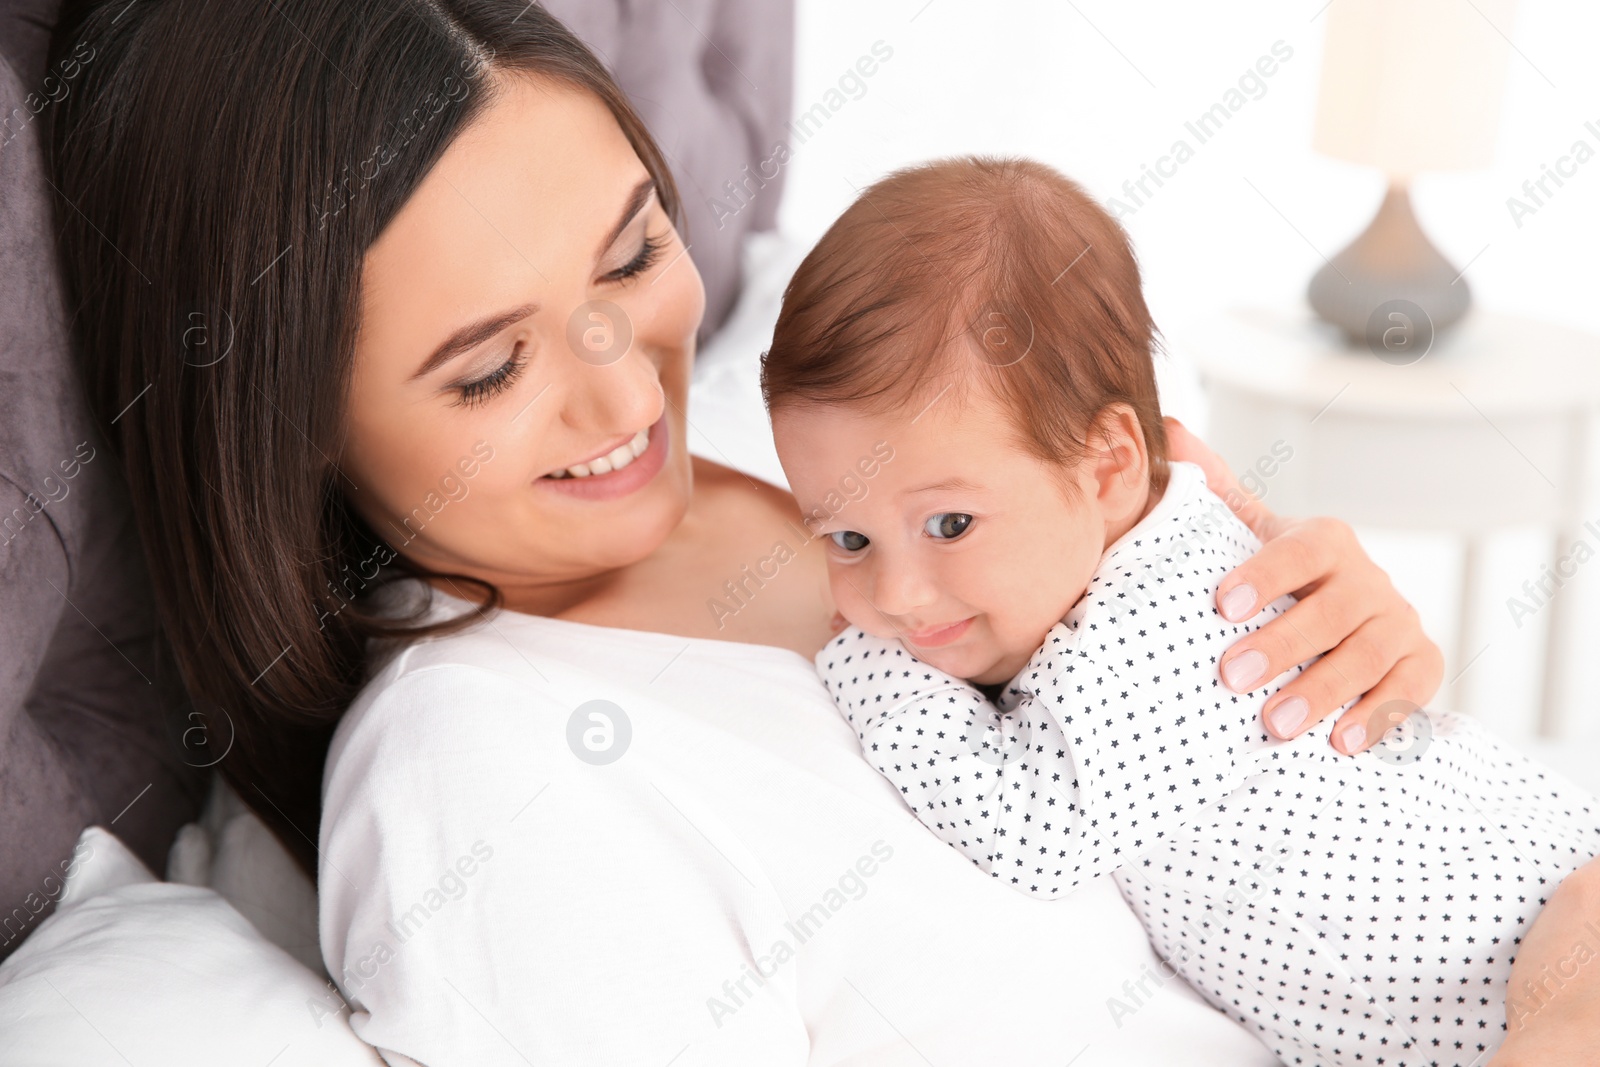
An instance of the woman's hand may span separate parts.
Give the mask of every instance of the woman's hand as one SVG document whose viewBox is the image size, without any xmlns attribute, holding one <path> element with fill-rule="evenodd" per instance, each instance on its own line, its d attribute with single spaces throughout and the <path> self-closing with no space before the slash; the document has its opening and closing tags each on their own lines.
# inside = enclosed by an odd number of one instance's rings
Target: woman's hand
<svg viewBox="0 0 1600 1067">
<path fill-rule="evenodd" d="M 1244 621 L 1281 595 L 1292 594 L 1300 601 L 1283 614 L 1234 644 L 1222 658 L 1223 682 L 1236 692 L 1248 692 L 1299 662 L 1326 653 L 1270 699 L 1262 710 L 1267 731 L 1278 738 L 1295 737 L 1359 695 L 1362 699 L 1342 715 L 1331 736 L 1335 748 L 1349 754 L 1375 745 L 1389 727 L 1435 696 L 1443 676 L 1443 653 L 1423 632 L 1415 609 L 1397 593 L 1386 573 L 1370 560 L 1347 524 L 1330 518 L 1282 519 L 1244 490 L 1219 457 L 1175 419 L 1164 419 L 1172 460 L 1190 461 L 1202 467 L 1208 484 L 1263 541 L 1261 550 L 1223 579 L 1217 593 L 1217 609 L 1230 621 Z"/>
</svg>

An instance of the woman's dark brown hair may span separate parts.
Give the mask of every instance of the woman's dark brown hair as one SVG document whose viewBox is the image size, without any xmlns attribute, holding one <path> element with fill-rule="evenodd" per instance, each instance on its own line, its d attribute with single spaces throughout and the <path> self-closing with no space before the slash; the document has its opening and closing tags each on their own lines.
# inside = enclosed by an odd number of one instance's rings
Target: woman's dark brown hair
<svg viewBox="0 0 1600 1067">
<path fill-rule="evenodd" d="M 762 360 L 762 387 L 769 409 L 792 403 L 851 404 L 878 410 L 930 403 L 939 384 L 959 394 L 977 384 L 992 389 L 1013 415 L 1018 443 L 1047 463 L 1069 468 L 1082 457 L 1097 419 L 1111 403 L 1127 404 L 1138 418 L 1148 450 L 1151 484 L 1159 494 L 1168 479 L 1167 450 L 1153 363 L 1159 339 L 1143 296 L 1138 264 L 1125 230 L 1078 185 L 1042 163 L 1019 158 L 957 157 L 897 170 L 864 191 L 801 263 L 785 292 L 771 347 Z"/>
<path fill-rule="evenodd" d="M 55 112 L 53 164 L 61 245 L 92 408 L 124 466 L 164 628 L 203 721 L 188 737 L 188 758 L 213 762 L 314 878 L 321 777 L 331 730 L 365 680 L 369 638 L 410 640 L 455 629 L 476 617 L 431 626 L 377 609 L 370 594 L 392 579 L 421 572 L 377 537 L 346 505 L 347 478 L 338 468 L 365 253 L 450 144 L 492 100 L 501 74 L 529 73 L 591 92 L 608 106 L 654 180 L 668 213 L 678 219 L 677 193 L 659 150 L 598 58 L 536 2 L 505 0 L 114 0 L 68 6 L 52 45 L 59 55 L 80 47 L 81 78 Z M 492 611 L 502 598 L 489 584 L 453 575 Z"/>
</svg>

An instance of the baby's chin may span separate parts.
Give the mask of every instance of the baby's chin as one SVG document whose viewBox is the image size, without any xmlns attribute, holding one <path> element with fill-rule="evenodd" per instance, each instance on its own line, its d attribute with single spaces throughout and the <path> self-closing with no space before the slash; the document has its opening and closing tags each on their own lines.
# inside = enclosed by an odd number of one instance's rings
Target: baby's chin
<svg viewBox="0 0 1600 1067">
<path fill-rule="evenodd" d="M 907 649 L 921 660 L 948 674 L 972 683 L 982 685 L 998 684 L 1010 681 L 1027 662 L 1028 657 L 1024 656 L 1013 668 L 1010 664 L 1013 659 L 994 647 L 981 645 L 963 646 L 959 644 L 953 647 L 919 651 Z"/>
</svg>

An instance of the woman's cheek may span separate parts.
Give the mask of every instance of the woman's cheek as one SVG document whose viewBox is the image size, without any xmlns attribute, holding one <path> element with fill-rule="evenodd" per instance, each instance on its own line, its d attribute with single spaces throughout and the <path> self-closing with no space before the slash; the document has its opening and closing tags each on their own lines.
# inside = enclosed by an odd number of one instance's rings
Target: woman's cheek
<svg viewBox="0 0 1600 1067">
<path fill-rule="evenodd" d="M 687 461 L 686 437 L 687 429 L 683 412 L 686 407 L 697 333 L 704 315 L 705 293 L 701 279 L 689 256 L 685 253 L 655 278 L 656 285 L 645 281 L 636 312 L 645 317 L 643 323 L 636 321 L 635 346 L 642 344 L 655 366 L 660 384 L 670 402 L 669 413 L 675 434 L 674 451 L 681 449 Z M 665 252 L 669 260 L 677 251 Z"/>
<path fill-rule="evenodd" d="M 502 528 L 493 520 L 507 504 L 531 488 L 529 477 L 516 462 L 520 450 L 509 446 L 505 438 L 496 439 L 491 429 L 485 426 L 448 452 L 449 459 L 441 459 L 430 466 L 438 472 L 432 483 L 425 487 L 425 499 L 437 542 L 469 543 Z"/>
</svg>

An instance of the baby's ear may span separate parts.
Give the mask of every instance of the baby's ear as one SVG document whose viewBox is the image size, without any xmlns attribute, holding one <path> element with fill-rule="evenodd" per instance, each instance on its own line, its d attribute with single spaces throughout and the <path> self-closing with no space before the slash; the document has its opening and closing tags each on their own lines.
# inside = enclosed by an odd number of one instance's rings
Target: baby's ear
<svg viewBox="0 0 1600 1067">
<path fill-rule="evenodd" d="M 1144 511 L 1150 485 L 1150 462 L 1145 437 L 1138 417 L 1130 405 L 1119 402 L 1107 406 L 1098 415 L 1088 439 L 1089 456 L 1098 485 L 1098 498 L 1108 518 L 1116 519 L 1128 514 L 1138 515 Z"/>
</svg>

